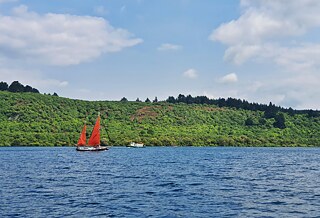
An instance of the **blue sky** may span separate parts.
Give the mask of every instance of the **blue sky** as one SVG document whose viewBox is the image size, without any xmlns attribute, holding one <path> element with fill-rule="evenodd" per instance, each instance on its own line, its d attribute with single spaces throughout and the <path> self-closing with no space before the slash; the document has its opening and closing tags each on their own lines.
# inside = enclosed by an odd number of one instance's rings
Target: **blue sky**
<svg viewBox="0 0 320 218">
<path fill-rule="evenodd" d="M 284 0 L 232 0 L 224 1 L 200 0 L 109 0 L 0 0 L 0 80 L 10 82 L 16 80 L 33 86 L 46 93 L 56 92 L 63 97 L 93 100 L 118 100 L 125 96 L 130 100 L 151 98 L 165 99 L 169 96 L 175 96 L 179 94 L 206 95 L 211 98 L 232 97 L 262 103 L 272 102 L 287 107 L 320 109 L 320 38 L 320 0 L 293 0 L 289 2 Z"/>
</svg>

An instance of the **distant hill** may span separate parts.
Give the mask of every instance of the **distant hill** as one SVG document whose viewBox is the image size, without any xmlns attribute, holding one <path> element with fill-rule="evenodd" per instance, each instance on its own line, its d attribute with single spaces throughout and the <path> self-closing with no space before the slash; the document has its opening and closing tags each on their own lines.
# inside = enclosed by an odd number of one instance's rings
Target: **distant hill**
<svg viewBox="0 0 320 218">
<path fill-rule="evenodd" d="M 133 102 L 127 101 L 92 101 L 74 100 L 60 97 L 29 92 L 16 92 L 0 91 L 0 146 L 23 146 L 27 145 L 38 146 L 73 146 L 77 141 L 84 122 L 87 122 L 88 133 L 90 133 L 98 112 L 101 112 L 102 124 L 102 143 L 110 145 L 126 145 L 132 141 L 144 143 L 151 146 L 169 146 L 173 145 L 184 146 L 192 145 L 197 146 L 320 146 L 320 118 L 317 111 L 294 111 L 278 108 L 272 105 L 267 106 L 262 110 L 245 109 L 235 106 L 210 104 L 189 102 L 189 104 L 178 102 L 143 102 L 137 101 Z"/>
</svg>

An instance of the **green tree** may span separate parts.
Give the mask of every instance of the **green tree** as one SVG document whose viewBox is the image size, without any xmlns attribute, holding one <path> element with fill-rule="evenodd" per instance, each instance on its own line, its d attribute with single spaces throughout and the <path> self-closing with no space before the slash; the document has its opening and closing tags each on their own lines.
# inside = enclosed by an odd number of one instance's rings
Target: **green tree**
<svg viewBox="0 0 320 218">
<path fill-rule="evenodd" d="M 5 82 L 0 82 L 0 91 L 7 91 L 8 89 L 8 84 Z"/>
<path fill-rule="evenodd" d="M 33 92 L 33 88 L 31 86 L 27 85 L 24 87 L 23 93 L 24 92 Z"/>
<path fill-rule="evenodd" d="M 76 100 L 45 95 L 37 95 L 26 93 L 13 93 L 4 91 L 0 93 L 0 138 L 2 142 L 0 146 L 21 145 L 53 146 L 62 145 L 70 146 L 77 142 L 84 120 L 87 120 L 87 133 L 90 135 L 97 116 L 97 112 L 101 111 L 101 141 L 113 145 L 124 145 L 133 141 L 140 141 L 148 145 L 191 145 L 196 146 L 200 145 L 211 146 L 223 145 L 228 146 L 320 146 L 320 122 L 319 111 L 303 110 L 295 110 L 293 117 L 288 110 L 281 111 L 278 106 L 270 105 L 279 111 L 274 118 L 266 119 L 264 115 L 263 105 L 251 104 L 257 109 L 239 109 L 235 107 L 249 107 L 251 103 L 238 100 L 228 100 L 228 106 L 225 99 L 219 102 L 225 107 L 219 108 L 217 101 L 207 99 L 201 96 L 192 99 L 193 104 L 175 104 L 162 102 L 157 104 L 129 102 L 125 103 L 117 101 L 92 101 Z M 255 125 L 251 128 L 246 128 L 244 124 L 247 119 L 247 124 L 251 124 L 248 118 L 252 119 Z M 204 105 L 200 105 L 206 102 L 211 102 Z M 109 118 L 104 118 L 107 113 Z M 231 104 L 236 106 L 230 108 Z M 209 105 L 215 101 L 214 105 Z"/>
<path fill-rule="evenodd" d="M 167 100 L 165 100 L 169 103 L 175 103 L 176 101 L 174 97 L 173 96 L 169 96 Z"/>
<path fill-rule="evenodd" d="M 245 125 L 248 126 L 253 126 L 254 124 L 254 122 L 252 118 L 247 118 L 245 122 Z"/>
<path fill-rule="evenodd" d="M 119 101 L 124 102 L 128 102 L 127 98 L 124 97 Z"/>
<path fill-rule="evenodd" d="M 35 93 L 40 93 L 38 89 L 34 88 L 32 88 L 32 92 Z"/>
<path fill-rule="evenodd" d="M 13 82 L 12 82 L 8 89 L 8 91 L 13 92 L 24 92 L 24 87 L 20 82 L 16 81 L 15 81 Z"/>
<path fill-rule="evenodd" d="M 270 102 L 268 107 L 266 109 L 264 113 L 264 117 L 268 119 L 269 118 L 275 118 L 277 114 L 278 110 L 278 108 Z"/>
<path fill-rule="evenodd" d="M 154 98 L 153 103 L 157 103 L 158 101 L 157 97 L 155 97 L 155 100 Z"/>
<path fill-rule="evenodd" d="M 285 122 L 285 118 L 283 113 L 280 113 L 276 115 L 274 124 L 272 125 L 275 127 L 281 129 L 285 129 L 286 127 Z"/>
</svg>

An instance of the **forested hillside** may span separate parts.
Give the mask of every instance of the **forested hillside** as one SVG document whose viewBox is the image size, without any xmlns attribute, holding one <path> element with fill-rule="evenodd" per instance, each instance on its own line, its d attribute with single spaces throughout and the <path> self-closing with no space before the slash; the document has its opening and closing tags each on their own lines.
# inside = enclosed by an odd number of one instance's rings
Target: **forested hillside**
<svg viewBox="0 0 320 218">
<path fill-rule="evenodd" d="M 41 146 L 71 146 L 76 143 L 84 122 L 86 121 L 89 135 L 98 113 L 101 112 L 102 126 L 102 143 L 110 145 L 126 145 L 132 141 L 141 142 L 151 146 L 170 146 L 174 145 L 183 146 L 191 145 L 196 146 L 320 146 L 320 116 L 312 116 L 307 113 L 292 113 L 279 110 L 270 116 L 270 111 L 251 110 L 239 108 L 205 104 L 193 104 L 161 102 L 97 101 L 90 101 L 74 100 L 60 97 L 29 92 L 21 93 L 14 93 L 6 91 L 0 91 L 0 146 L 22 146 L 26 145 Z"/>
</svg>

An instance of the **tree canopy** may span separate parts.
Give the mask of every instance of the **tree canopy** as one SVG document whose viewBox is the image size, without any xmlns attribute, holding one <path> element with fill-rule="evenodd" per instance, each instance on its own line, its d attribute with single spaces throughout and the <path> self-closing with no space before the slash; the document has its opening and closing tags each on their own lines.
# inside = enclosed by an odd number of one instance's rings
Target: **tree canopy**
<svg viewBox="0 0 320 218">
<path fill-rule="evenodd" d="M 25 92 L 38 93 L 40 92 L 36 89 L 28 85 L 25 86 L 23 85 L 18 81 L 13 81 L 10 86 L 5 82 L 0 82 L 0 91 L 18 92 Z"/>
<path fill-rule="evenodd" d="M 155 103 L 130 101 L 91 101 L 75 100 L 49 95 L 44 95 L 33 93 L 14 93 L 4 91 L 0 93 L 0 137 L 1 145 L 66 146 L 73 146 L 77 141 L 84 122 L 87 122 L 87 132 L 91 133 L 98 112 L 101 112 L 101 142 L 110 145 L 126 145 L 133 141 L 142 142 L 149 146 L 169 146 L 173 145 L 184 146 L 190 145 L 197 146 L 320 146 L 320 118 L 315 111 L 308 111 L 304 113 L 297 111 L 293 114 L 277 110 L 275 116 L 266 116 L 265 111 L 234 108 L 229 105 L 230 101 L 225 101 L 226 107 L 212 104 L 196 104 L 159 102 Z M 189 102 L 193 98 L 180 96 L 180 100 L 183 99 Z M 274 108 L 273 104 L 269 106 Z"/>
</svg>

